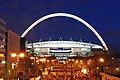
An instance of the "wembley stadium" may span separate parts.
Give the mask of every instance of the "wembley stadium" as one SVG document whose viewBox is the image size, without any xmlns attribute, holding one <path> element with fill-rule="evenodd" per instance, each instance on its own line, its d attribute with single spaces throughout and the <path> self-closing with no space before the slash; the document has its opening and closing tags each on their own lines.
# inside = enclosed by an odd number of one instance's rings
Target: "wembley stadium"
<svg viewBox="0 0 120 80">
<path fill-rule="evenodd" d="M 27 47 L 27 52 L 32 53 L 38 54 L 37 55 L 42 57 L 43 56 L 47 57 L 51 56 L 55 56 L 58 59 L 67 59 L 69 57 L 78 57 L 80 56 L 85 57 L 92 56 L 96 53 L 94 51 L 98 52 L 101 51 L 105 50 L 108 51 L 108 48 L 106 44 L 100 34 L 95 30 L 93 26 L 92 26 L 87 22 L 83 19 L 75 15 L 67 13 L 52 13 L 54 14 L 49 14 L 40 18 L 34 22 L 25 30 L 21 36 L 21 37 L 25 37 L 35 26 L 44 21 L 51 18 L 58 17 L 66 17 L 74 19 L 85 25 L 85 27 L 92 31 L 96 37 L 97 37 L 100 42 L 101 42 L 102 46 L 95 44 L 82 42 L 76 41 L 62 41 L 64 40 L 58 41 L 43 41 L 27 44 L 26 49 Z"/>
<path fill-rule="evenodd" d="M 31 43 L 27 45 L 27 52 L 31 52 L 29 51 L 34 50 L 34 53 L 38 54 L 36 55 L 43 57 L 41 56 L 46 57 L 54 56 L 58 59 L 67 59 L 69 57 L 75 57 L 77 56 L 86 57 L 94 55 L 95 54 L 91 51 L 96 50 L 103 50 L 103 47 L 99 45 L 95 44 L 88 43 L 75 41 L 43 41 L 41 42 Z"/>
</svg>

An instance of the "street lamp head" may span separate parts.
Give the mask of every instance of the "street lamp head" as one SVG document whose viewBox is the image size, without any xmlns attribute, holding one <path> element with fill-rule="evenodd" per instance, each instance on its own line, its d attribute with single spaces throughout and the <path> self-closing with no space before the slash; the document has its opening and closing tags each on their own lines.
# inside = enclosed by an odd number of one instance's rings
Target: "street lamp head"
<svg viewBox="0 0 120 80">
<path fill-rule="evenodd" d="M 116 71 L 119 71 L 119 68 L 116 68 Z"/>
<path fill-rule="evenodd" d="M 72 61 L 75 61 L 73 58 Z"/>
<path fill-rule="evenodd" d="M 19 56 L 20 58 L 24 58 L 25 56 L 25 54 L 24 53 L 20 53 Z"/>
<path fill-rule="evenodd" d="M 34 57 L 30 57 L 30 59 L 34 59 Z"/>
<path fill-rule="evenodd" d="M 42 62 L 46 62 L 46 59 L 44 58 L 39 60 Z"/>
<path fill-rule="evenodd" d="M 83 60 L 80 60 L 80 64 L 83 64 Z"/>
<path fill-rule="evenodd" d="M 85 68 L 82 68 L 81 71 L 82 72 L 85 74 L 89 73 L 87 72 L 89 71 Z"/>
<path fill-rule="evenodd" d="M 36 60 L 37 63 L 39 63 L 39 60 Z"/>
<path fill-rule="evenodd" d="M 91 64 L 91 60 L 89 59 L 87 62 L 88 66 L 89 65 Z"/>
<path fill-rule="evenodd" d="M 87 60 L 90 62 L 91 62 L 91 59 Z"/>
<path fill-rule="evenodd" d="M 75 63 L 78 63 L 78 60 L 76 60 Z"/>
<path fill-rule="evenodd" d="M 16 57 L 18 55 L 16 53 L 12 53 L 11 56 L 12 57 Z"/>
<path fill-rule="evenodd" d="M 114 59 L 112 56 L 112 61 Z"/>
<path fill-rule="evenodd" d="M 99 69 L 99 67 L 95 68 L 98 69 Z"/>
<path fill-rule="evenodd" d="M 102 63 L 104 63 L 104 59 L 103 58 L 99 58 L 99 61 Z"/>
<path fill-rule="evenodd" d="M 47 60 L 47 62 L 50 62 L 50 60 Z"/>
<path fill-rule="evenodd" d="M 3 59 L 2 64 L 5 64 L 5 61 Z"/>
</svg>

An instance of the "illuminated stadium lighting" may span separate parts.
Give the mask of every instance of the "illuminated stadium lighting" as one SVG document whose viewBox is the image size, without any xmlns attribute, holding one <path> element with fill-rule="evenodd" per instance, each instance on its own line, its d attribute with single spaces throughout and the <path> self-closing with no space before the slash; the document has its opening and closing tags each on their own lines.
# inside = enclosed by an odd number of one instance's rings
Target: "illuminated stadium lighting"
<svg viewBox="0 0 120 80">
<path fill-rule="evenodd" d="M 103 47 L 99 45 L 88 43 L 73 41 L 43 41 L 45 42 L 40 42 L 32 43 L 28 44 L 27 48 L 29 49 L 32 48 L 33 45 L 34 51 L 38 56 L 43 57 L 49 57 L 54 55 L 57 59 L 68 59 L 68 57 L 73 57 L 80 56 L 85 57 L 90 56 L 92 55 L 91 50 L 91 49 L 98 49 L 103 50 Z M 35 51 L 37 50 L 39 49 L 39 51 Z M 74 54 L 76 53 L 78 52 L 78 54 Z M 92 45 L 92 48 L 91 47 Z"/>
</svg>

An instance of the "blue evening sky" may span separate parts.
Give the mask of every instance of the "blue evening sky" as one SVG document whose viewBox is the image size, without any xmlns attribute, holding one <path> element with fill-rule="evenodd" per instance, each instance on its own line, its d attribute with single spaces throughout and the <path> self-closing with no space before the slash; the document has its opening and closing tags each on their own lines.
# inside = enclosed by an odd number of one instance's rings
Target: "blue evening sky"
<svg viewBox="0 0 120 80">
<path fill-rule="evenodd" d="M 106 43 L 112 51 L 120 53 L 120 0 L 0 0 L 0 18 L 6 21 L 7 28 L 15 32 L 20 35 L 24 32 L 24 30 L 28 28 L 28 26 L 41 17 L 51 13 L 60 12 L 64 12 L 73 14 L 82 18 L 93 26 L 99 33 L 103 38 Z M 39 39 L 46 40 L 47 40 L 51 37 L 54 40 L 58 40 L 60 36 L 61 37 L 65 40 L 69 39 L 70 37 L 74 39 L 72 40 L 77 40 L 82 39 L 82 41 L 100 44 L 99 40 L 95 37 L 93 33 L 82 24 L 75 20 L 69 18 L 63 17 L 55 17 L 57 18 L 52 18 L 45 21 L 36 26 L 26 37 L 31 41 L 39 41 Z"/>
</svg>

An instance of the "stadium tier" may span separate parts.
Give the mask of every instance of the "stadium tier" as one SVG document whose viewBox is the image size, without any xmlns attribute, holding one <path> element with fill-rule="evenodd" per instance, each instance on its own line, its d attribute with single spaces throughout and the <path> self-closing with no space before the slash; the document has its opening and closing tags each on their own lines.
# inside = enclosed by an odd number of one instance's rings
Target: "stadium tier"
<svg viewBox="0 0 120 80">
<path fill-rule="evenodd" d="M 95 54 L 91 51 L 96 50 L 103 50 L 103 47 L 99 45 L 88 43 L 73 41 L 43 41 L 45 42 L 41 42 L 31 43 L 27 45 L 27 52 L 33 53 L 31 52 L 33 52 L 42 57 L 43 56 L 47 57 L 52 56 L 54 56 L 58 59 L 67 59 L 69 57 L 73 57 L 80 56 L 85 57 L 94 55 Z"/>
</svg>

